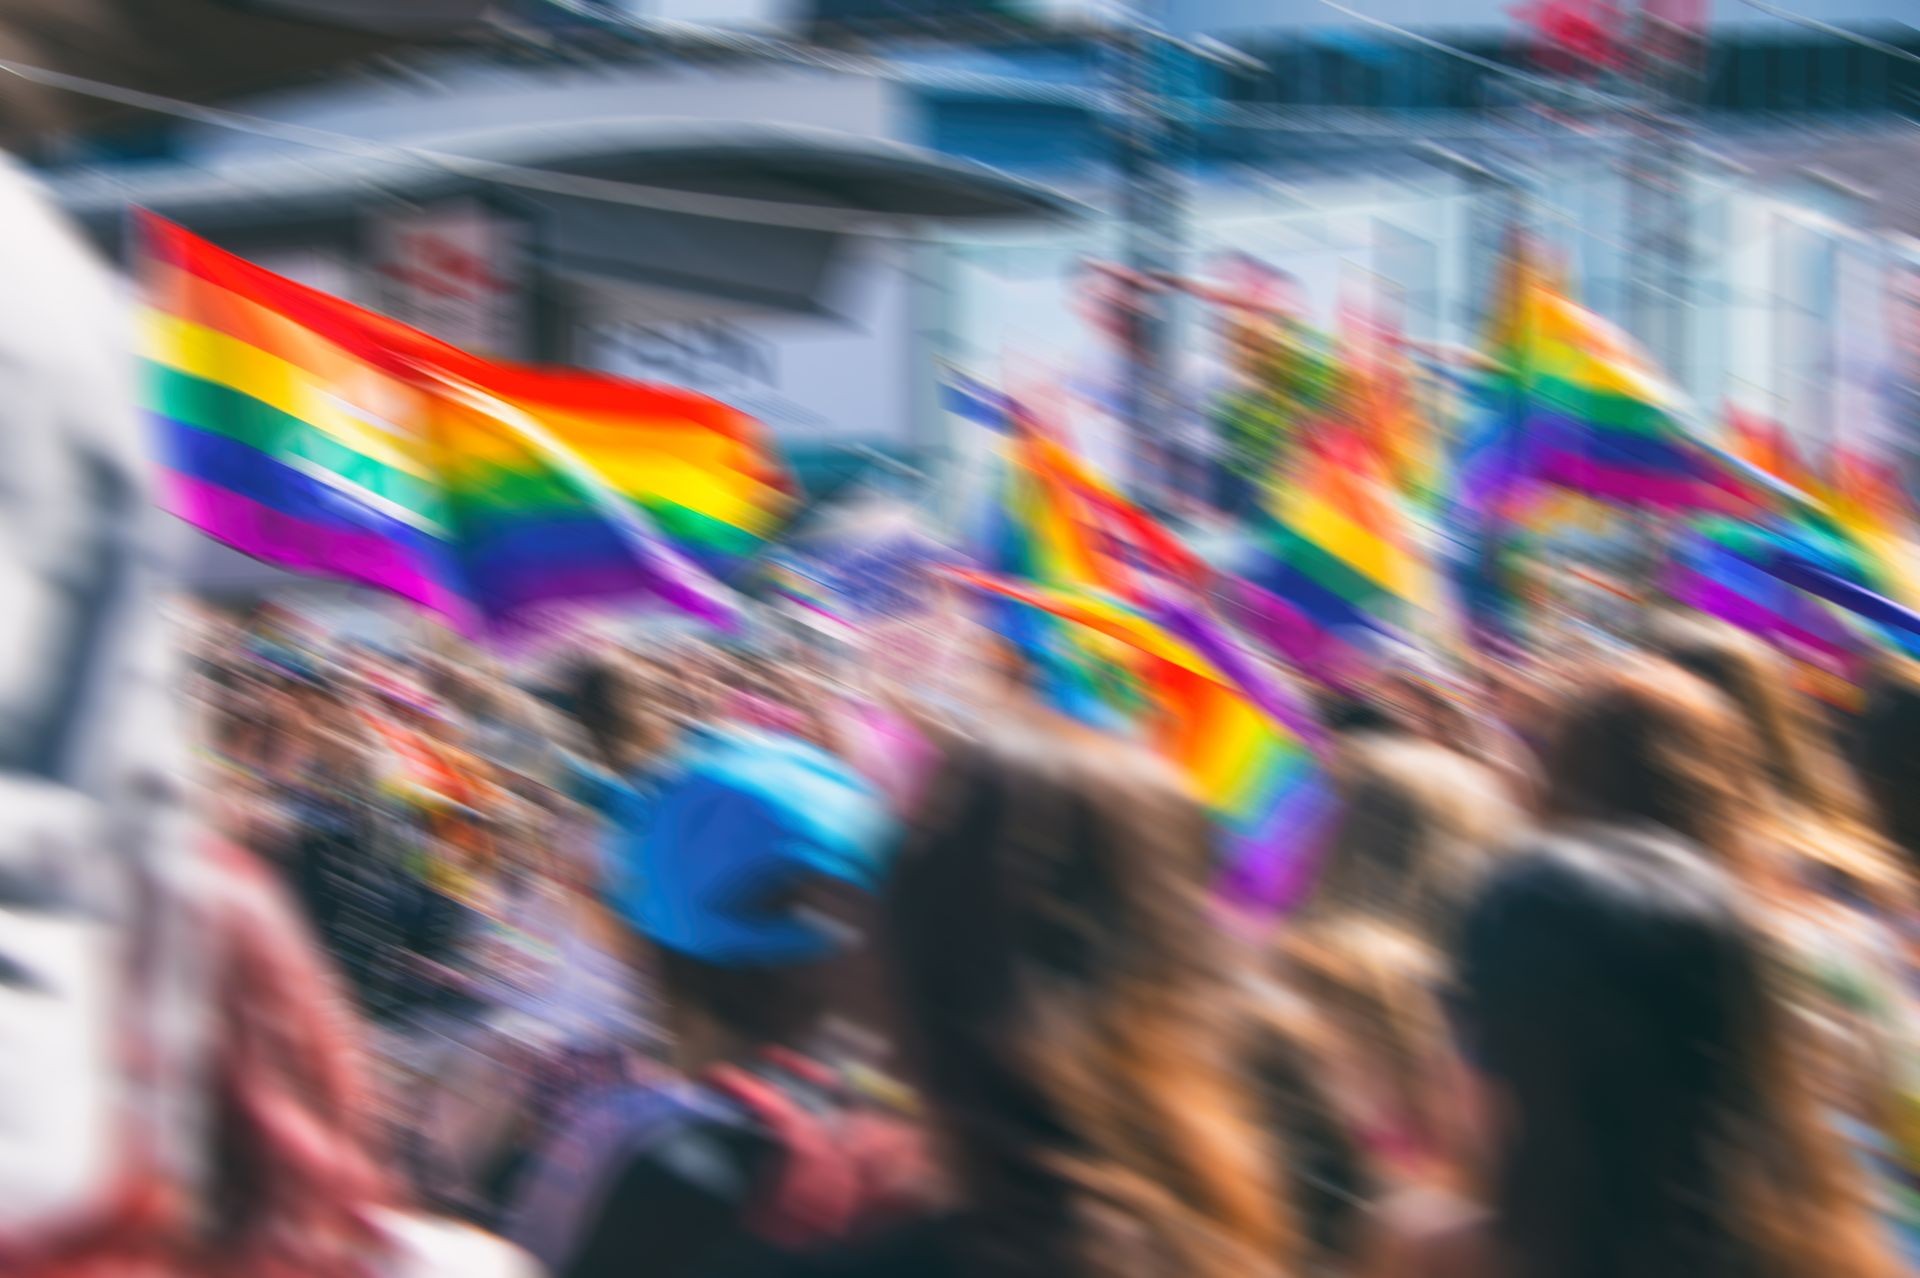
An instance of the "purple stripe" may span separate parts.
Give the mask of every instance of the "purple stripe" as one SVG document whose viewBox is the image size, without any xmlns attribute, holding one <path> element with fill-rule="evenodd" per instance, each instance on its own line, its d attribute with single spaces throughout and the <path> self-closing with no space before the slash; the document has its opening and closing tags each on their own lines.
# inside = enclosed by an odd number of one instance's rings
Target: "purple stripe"
<svg viewBox="0 0 1920 1278">
<path fill-rule="evenodd" d="M 1353 627 L 1346 633 L 1327 627 L 1292 602 L 1241 578 L 1232 582 L 1226 599 L 1238 623 L 1307 677 L 1346 690 L 1368 674 L 1368 659 L 1364 647 L 1348 636 L 1365 633 L 1360 626 Z"/>
<path fill-rule="evenodd" d="M 559 603 L 654 597 L 707 623 L 730 629 L 738 618 L 718 587 L 705 587 L 698 577 L 678 571 L 683 566 L 648 560 L 639 551 L 623 549 L 611 554 L 570 554 L 542 560 L 477 555 L 469 561 L 469 576 L 486 601 L 489 618 L 509 631 L 523 624 L 528 610 Z"/>
<path fill-rule="evenodd" d="M 1244 839 L 1233 850 L 1216 890 L 1234 905 L 1268 914 L 1290 912 L 1309 896 L 1316 878 L 1338 802 L 1322 777 L 1315 777 L 1274 807 L 1268 828 L 1261 835 Z"/>
<path fill-rule="evenodd" d="M 1695 572 L 1683 572 L 1672 588 L 1677 599 L 1686 605 L 1786 647 L 1797 649 L 1792 655 L 1817 662 L 1834 673 L 1843 675 L 1851 657 L 1847 648 L 1825 636 L 1813 634 L 1765 604 Z"/>
<path fill-rule="evenodd" d="M 165 479 L 166 506 L 170 511 L 215 538 L 251 556 L 294 571 L 336 576 L 394 593 L 443 616 L 464 632 L 474 630 L 474 613 L 469 603 L 431 573 L 416 555 L 377 532 L 353 529 L 343 524 L 325 525 L 290 515 L 180 472 L 167 472 Z"/>
<path fill-rule="evenodd" d="M 1719 489 L 1696 476 L 1653 472 L 1611 464 L 1571 451 L 1541 450 L 1533 475 L 1541 482 L 1564 487 L 1589 496 L 1628 505 L 1648 506 L 1666 510 L 1693 510 L 1718 508 L 1724 504 L 1711 496 Z"/>
<path fill-rule="evenodd" d="M 1777 550 L 1762 567 L 1785 581 L 1867 619 L 1920 637 L 1920 614 L 1898 602 L 1846 580 L 1799 555 Z"/>
<path fill-rule="evenodd" d="M 1318 751 L 1324 744 L 1324 734 L 1318 720 L 1294 695 L 1257 669 L 1247 654 L 1215 623 L 1188 605 L 1169 600 L 1158 600 L 1152 610 L 1169 631 L 1192 646 L 1223 673 L 1237 692 L 1294 735 L 1309 749 Z"/>
</svg>

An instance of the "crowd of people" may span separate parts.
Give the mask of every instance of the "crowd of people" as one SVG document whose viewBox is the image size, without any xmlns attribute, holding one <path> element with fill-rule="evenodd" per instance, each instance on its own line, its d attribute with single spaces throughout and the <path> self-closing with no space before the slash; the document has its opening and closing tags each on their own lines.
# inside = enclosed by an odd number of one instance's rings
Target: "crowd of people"
<svg viewBox="0 0 1920 1278">
<path fill-rule="evenodd" d="M 1855 714 L 1803 695 L 1774 651 L 1722 624 L 1662 613 L 1616 650 L 1435 680 L 1386 675 L 1324 709 L 1341 807 L 1307 902 L 1286 917 L 1248 920 L 1219 895 L 1216 832 L 1181 780 L 1138 744 L 1055 715 L 1003 663 L 934 695 L 803 643 L 768 653 L 675 639 L 642 651 L 601 640 L 512 673 L 470 652 L 344 645 L 279 613 L 207 625 L 195 672 L 212 821 L 237 854 L 269 867 L 298 902 L 356 1012 L 317 1069 L 370 1080 L 326 1090 L 313 1137 L 389 1173 L 381 1192 L 492 1230 L 559 1277 L 743 1275 L 1475 1278 L 1873 1278 L 1920 1260 L 1920 1021 L 1916 1021 L 1914 753 L 1920 750 L 1920 684 L 1889 660 Z"/>
</svg>

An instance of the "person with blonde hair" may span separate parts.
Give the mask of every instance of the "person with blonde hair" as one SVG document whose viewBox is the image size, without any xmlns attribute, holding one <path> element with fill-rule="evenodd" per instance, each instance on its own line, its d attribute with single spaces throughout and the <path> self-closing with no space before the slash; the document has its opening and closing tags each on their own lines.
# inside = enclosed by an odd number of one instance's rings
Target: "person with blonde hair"
<svg viewBox="0 0 1920 1278">
<path fill-rule="evenodd" d="M 882 956 L 895 980 L 904 1050 L 951 1193 L 947 1209 L 859 1250 L 792 1266 L 781 1273 L 913 1278 L 1251 1278 L 1291 1273 L 1300 1248 L 1276 1142 L 1250 1081 L 1251 1020 L 1206 898 L 1213 838 L 1208 816 L 1161 761 L 1138 749 L 1022 719 L 999 723 L 977 740 L 951 743 L 882 894 Z"/>
<path fill-rule="evenodd" d="M 1526 819 L 1502 772 L 1421 736 L 1368 730 L 1348 736 L 1337 749 L 1334 769 L 1342 803 L 1313 893 L 1273 941 L 1272 968 L 1277 984 L 1310 1007 L 1322 1031 L 1329 1097 L 1359 1145 L 1384 1196 L 1450 1183 L 1458 1142 L 1456 1108 L 1444 1091 L 1451 1074 L 1436 948 L 1450 931 L 1461 906 Z"/>
<path fill-rule="evenodd" d="M 1444 926 L 1453 909 L 1524 817 L 1504 778 L 1488 766 L 1437 743 L 1408 735 L 1366 731 L 1349 737 L 1337 750 L 1335 768 L 1342 807 L 1312 895 L 1303 906 L 1301 918 L 1307 921 L 1337 915 L 1360 914 L 1398 924 L 1417 936 L 1428 936 Z"/>
</svg>

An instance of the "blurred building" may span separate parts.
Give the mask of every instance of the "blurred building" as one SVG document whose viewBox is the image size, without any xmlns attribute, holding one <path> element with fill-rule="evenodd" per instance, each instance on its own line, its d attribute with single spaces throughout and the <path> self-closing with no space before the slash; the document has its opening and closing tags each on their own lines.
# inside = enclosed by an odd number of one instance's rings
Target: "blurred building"
<svg viewBox="0 0 1920 1278">
<path fill-rule="evenodd" d="M 129 203 L 150 207 L 259 260 L 480 349 L 670 380 L 733 400 L 771 423 L 817 491 L 830 489 L 879 457 L 937 470 L 953 460 L 934 382 L 937 355 L 1014 383 L 1047 375 L 1080 385 L 1113 376 L 1114 361 L 1073 300 L 1079 259 L 1125 253 L 1117 136 L 1133 122 L 1112 90 L 1125 49 L 1138 53 L 1180 199 L 1166 214 L 1183 270 L 1206 275 L 1231 251 L 1249 252 L 1294 276 L 1317 319 L 1329 323 L 1354 295 L 1390 293 L 1414 337 L 1470 341 L 1480 318 L 1492 248 L 1520 193 L 1530 221 L 1565 257 L 1586 301 L 1644 334 L 1705 406 L 1732 399 L 1824 432 L 1901 375 L 1884 283 L 1920 228 L 1920 141 L 1903 116 L 1920 90 L 1919 41 L 1894 0 L 1856 0 L 1821 13 L 1887 47 L 1727 11 L 1655 101 L 1605 70 L 1543 92 L 1523 77 L 1553 70 L 1551 54 L 1493 0 L 1384 0 L 1356 5 L 1447 47 L 1355 22 L 1315 1 L 1166 0 L 1146 6 L 1179 40 L 1131 41 L 1108 5 L 1052 0 L 732 0 L 718 8 L 669 0 L 525 0 L 483 38 L 241 104 L 247 129 L 148 118 L 94 134 L 44 164 L 55 195 L 113 249 Z M 1218 370 L 1203 316 L 1181 316 L 1179 371 L 1198 399 Z M 1666 166 L 1646 181 L 1651 136 Z"/>
</svg>

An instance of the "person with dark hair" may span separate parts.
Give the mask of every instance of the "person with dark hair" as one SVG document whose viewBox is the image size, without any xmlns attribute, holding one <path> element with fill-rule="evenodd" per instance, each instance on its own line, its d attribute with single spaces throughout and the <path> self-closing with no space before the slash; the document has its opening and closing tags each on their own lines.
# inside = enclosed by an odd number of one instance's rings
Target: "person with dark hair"
<svg viewBox="0 0 1920 1278">
<path fill-rule="evenodd" d="M 1902 1096 L 1909 1093 L 1916 1038 L 1910 975 L 1879 901 L 1894 905 L 1905 897 L 1898 875 L 1864 831 L 1816 825 L 1803 807 L 1796 821 L 1789 787 L 1767 784 L 1765 739 L 1735 702 L 1699 677 L 1663 659 L 1634 659 L 1584 671 L 1563 707 L 1546 762 L 1548 818 L 1560 822 L 1593 820 L 1662 827 L 1696 842 L 1748 890 L 1753 916 L 1781 953 L 1778 995 L 1796 1022 L 1795 1051 L 1807 1058 L 1827 1114 L 1854 1139 L 1862 1158 L 1881 1171 L 1888 1212 L 1905 1231 L 1920 1229 L 1902 1186 L 1911 1174 L 1895 1165 L 1891 1143 L 1911 1144 Z"/>
<path fill-rule="evenodd" d="M 661 790 L 671 780 L 677 766 L 679 728 L 664 711 L 658 681 L 638 662 L 619 654 L 600 654 L 579 663 L 561 699 L 585 740 L 586 758 L 560 751 L 562 786 L 569 796 L 598 817 L 603 828 L 599 859 L 599 887 L 605 899 L 624 915 L 630 915 L 640 889 L 636 868 L 640 846 Z"/>
<path fill-rule="evenodd" d="M 1486 1116 L 1486 1214 L 1404 1237 L 1388 1273 L 1441 1278 L 1890 1278 L 1897 1270 L 1865 1205 L 1860 1182 L 1840 1142 L 1822 1123 L 1781 1005 L 1769 987 L 1770 952 L 1763 933 L 1751 923 L 1737 883 L 1692 847 L 1666 834 L 1587 825 L 1536 841 L 1502 866 L 1469 909 L 1454 951 L 1456 1028 Z"/>
<path fill-rule="evenodd" d="M 1230 1278 L 1286 1273 L 1301 1251 L 1263 1098 L 1250 1085 L 1251 1022 L 1206 909 L 1210 822 L 1158 759 L 1097 737 L 1044 730 L 1030 721 L 954 747 L 924 802 L 916 834 L 901 851 L 883 898 L 884 957 L 896 987 L 905 1061 L 917 1083 L 953 1198 L 947 1210 L 865 1247 L 786 1267 L 783 1273 L 944 1278 Z"/>
<path fill-rule="evenodd" d="M 766 1257 L 841 1243 L 895 1214 L 915 1211 L 926 1186 L 918 1142 L 908 1125 L 860 1102 L 825 1046 L 829 1015 L 847 1000 L 867 896 L 892 833 L 879 796 L 835 756 L 793 735 L 733 730 L 706 741 L 661 796 L 638 846 L 638 869 L 646 884 L 629 919 L 650 949 L 673 1041 L 672 1074 L 659 1080 L 613 1088 L 579 1103 L 526 1175 L 508 1230 L 560 1278 L 677 1278 L 730 1273 Z"/>
<path fill-rule="evenodd" d="M 1766 836 L 1773 799 L 1760 774 L 1755 738 L 1729 700 L 1701 679 L 1662 659 L 1597 660 L 1568 675 L 1566 692 L 1549 729 L 1542 762 L 1544 815 L 1553 822 L 1598 821 L 1659 826 L 1692 840 L 1751 889 L 1772 900 L 1782 869 Z"/>
<path fill-rule="evenodd" d="M 1880 673 L 1871 683 L 1866 708 L 1859 721 L 1856 754 L 1867 794 L 1885 831 L 1906 858 L 1909 874 L 1920 874 L 1920 680 L 1903 661 Z"/>
</svg>

